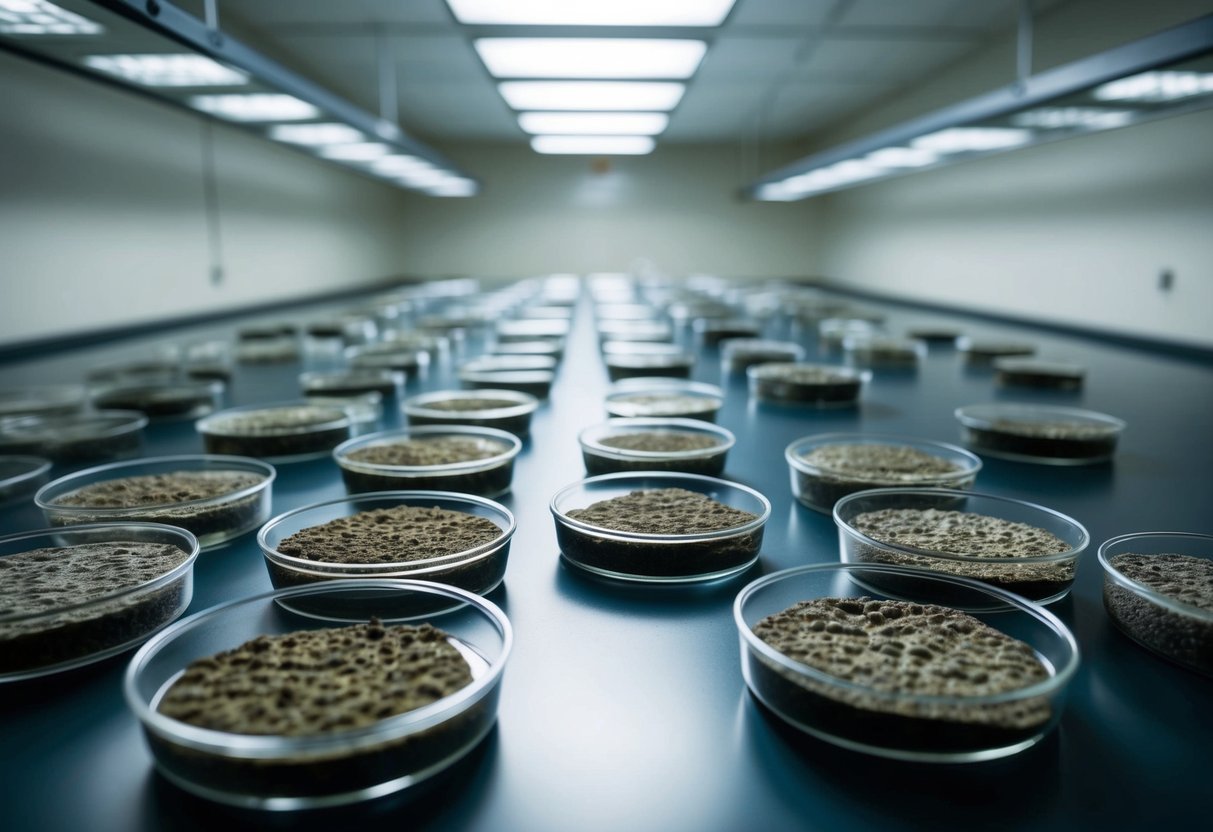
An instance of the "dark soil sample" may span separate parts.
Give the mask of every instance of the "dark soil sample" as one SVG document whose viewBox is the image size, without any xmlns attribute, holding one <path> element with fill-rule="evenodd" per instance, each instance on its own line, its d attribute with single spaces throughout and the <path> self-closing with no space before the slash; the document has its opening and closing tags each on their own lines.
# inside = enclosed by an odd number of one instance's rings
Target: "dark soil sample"
<svg viewBox="0 0 1213 832">
<path fill-rule="evenodd" d="M 695 329 L 704 347 L 717 348 L 722 340 L 736 338 L 756 338 L 761 332 L 761 326 L 757 323 L 741 320 L 707 320 L 696 322 Z"/>
<path fill-rule="evenodd" d="M 304 529 L 285 538 L 276 548 L 280 553 L 311 561 L 335 563 L 374 563 L 393 564 L 424 560 L 457 554 L 501 538 L 502 530 L 489 519 L 468 513 L 432 507 L 395 506 L 391 508 L 370 510 Z"/>
<path fill-rule="evenodd" d="M 1120 433 L 1115 427 L 1081 422 L 997 419 L 985 427 L 964 425 L 966 442 L 974 449 L 1001 455 L 1095 462 L 1103 461 L 1112 458 Z"/>
<path fill-rule="evenodd" d="M 646 431 L 603 437 L 597 444 L 620 450 L 659 453 L 684 454 L 695 451 L 709 451 L 714 448 L 721 448 L 720 452 L 670 458 L 623 458 L 603 455 L 590 448 L 583 447 L 583 460 L 588 473 L 592 476 L 623 471 L 657 470 L 716 476 L 723 472 L 728 453 L 719 437 L 685 431 Z"/>
<path fill-rule="evenodd" d="M 410 350 L 401 350 L 392 352 L 372 352 L 359 354 L 349 359 L 350 366 L 357 369 L 380 370 L 390 370 L 411 373 L 417 372 L 423 364 L 428 364 L 429 354 L 425 352 Z"/>
<path fill-rule="evenodd" d="M 319 395 L 335 397 L 354 397 L 370 392 L 377 392 L 386 400 L 391 399 L 397 395 L 400 383 L 404 381 L 403 376 L 387 377 L 378 373 L 363 373 L 351 372 L 318 375 L 306 378 L 302 382 L 301 386 L 305 395 Z"/>
<path fill-rule="evenodd" d="M 460 381 L 466 387 L 473 389 L 503 389 L 526 393 L 540 399 L 548 398 L 555 376 L 553 372 L 544 370 L 524 371 L 480 371 L 472 372 L 464 370 L 459 374 Z"/>
<path fill-rule="evenodd" d="M 121 513 L 122 521 L 165 523 L 191 531 L 204 545 L 217 534 L 225 538 L 255 525 L 260 515 L 263 497 L 260 492 L 229 501 L 192 505 L 184 505 L 196 501 L 211 501 L 255 486 L 265 481 L 265 477 L 247 471 L 185 471 L 117 478 L 94 483 L 64 494 L 51 501 L 51 506 L 77 508 L 70 515 L 48 511 L 48 519 L 55 525 L 114 521 L 111 514 L 89 514 L 88 509 L 129 509 Z"/>
<path fill-rule="evenodd" d="M 240 329 L 237 334 L 238 341 L 255 341 L 274 340 L 289 337 L 293 337 L 298 334 L 298 327 L 292 323 L 279 323 L 247 326 Z"/>
<path fill-rule="evenodd" d="M 1005 386 L 1019 386 L 1058 390 L 1075 391 L 1082 389 L 1086 369 L 1078 365 L 1055 362 L 1013 359 L 997 359 L 994 364 L 996 372 L 996 382 Z"/>
<path fill-rule="evenodd" d="M 857 403 L 863 384 L 863 375 L 819 365 L 787 363 L 761 364 L 749 371 L 751 392 L 761 401 L 802 405 L 827 406 L 849 406 Z"/>
<path fill-rule="evenodd" d="M 942 346 L 947 345 L 953 345 L 964 334 L 961 330 L 944 327 L 924 327 L 909 328 L 906 333 L 907 337 Z"/>
<path fill-rule="evenodd" d="M 464 512 L 436 508 L 398 506 L 387 509 L 374 509 L 304 529 L 284 539 L 277 547 L 278 553 L 322 564 L 385 564 L 384 574 L 399 577 L 398 572 L 414 563 L 426 568 L 424 561 L 444 558 L 482 547 L 502 538 L 503 530 L 489 519 Z M 508 540 L 500 548 L 470 560 L 461 560 L 437 571 L 428 571 L 418 577 L 451 585 L 479 593 L 490 591 L 502 580 L 508 556 Z M 352 577 L 351 573 L 337 568 L 302 571 L 267 557 L 267 568 L 274 586 L 278 588 L 333 578 Z M 359 571 L 357 577 L 367 577 L 366 572 Z"/>
<path fill-rule="evenodd" d="M 918 366 L 921 356 L 918 342 L 878 337 L 864 337 L 851 340 L 844 340 L 844 348 L 852 361 L 859 364 L 885 368 L 913 368 Z"/>
<path fill-rule="evenodd" d="M 472 683 L 476 670 L 468 661 L 472 650 L 429 624 L 384 626 L 373 618 L 369 624 L 260 637 L 227 652 L 195 661 L 167 691 L 159 704 L 160 713 L 188 724 L 240 734 L 321 737 L 370 726 L 439 701 Z M 242 759 L 199 752 L 147 732 L 159 765 L 186 782 L 217 792 L 264 797 L 316 797 L 350 794 L 441 766 L 471 747 L 486 734 L 495 719 L 495 694 L 432 728 L 377 744 L 359 744 L 282 759 Z"/>
<path fill-rule="evenodd" d="M 629 378 L 644 377 L 689 378 L 695 361 L 694 356 L 689 354 L 667 355 L 645 354 L 635 355 L 610 355 L 605 359 L 609 380 L 614 381 Z"/>
<path fill-rule="evenodd" d="M 231 367 L 225 364 L 196 364 L 185 367 L 184 373 L 189 379 L 200 381 L 217 381 L 226 384 L 230 382 L 234 372 Z"/>
<path fill-rule="evenodd" d="M 237 361 L 243 364 L 268 364 L 289 363 L 298 361 L 300 357 L 299 346 L 295 338 L 292 336 L 273 339 L 244 341 L 238 344 L 235 351 Z"/>
<path fill-rule="evenodd" d="M 343 479 L 350 494 L 406 488 L 412 490 L 442 490 L 496 497 L 509 490 L 513 471 L 513 459 L 471 470 L 443 470 L 443 466 L 493 459 L 509 451 L 509 446 L 492 440 L 448 436 L 400 440 L 354 449 L 340 463 Z"/>
<path fill-rule="evenodd" d="M 1025 342 L 982 340 L 968 340 L 961 343 L 960 346 L 965 355 L 967 361 L 973 364 L 989 365 L 996 359 L 1002 357 L 1034 355 L 1036 351 L 1035 345 Z"/>
<path fill-rule="evenodd" d="M 889 550 L 855 542 L 856 561 L 909 566 L 971 578 L 1034 599 L 1049 599 L 1064 593 L 1074 581 L 1077 560 L 1015 563 L 1002 562 L 982 563 L 982 559 L 1038 558 L 1069 551 L 1070 545 L 1043 528 L 976 513 L 933 509 L 886 509 L 861 513 L 850 519 L 849 524 L 861 533 L 880 543 L 966 557 L 964 561 Z"/>
<path fill-rule="evenodd" d="M 192 418 L 211 412 L 222 389 L 215 383 L 177 385 L 136 385 L 115 387 L 101 390 L 93 396 L 93 406 L 98 409 L 135 410 L 143 413 L 151 418 Z"/>
<path fill-rule="evenodd" d="M 712 448 L 722 444 L 717 437 L 686 431 L 645 431 L 604 437 L 598 443 L 608 447 L 626 450 L 654 452 L 673 452 L 677 453 Z"/>
<path fill-rule="evenodd" d="M 1180 604 L 1187 605 L 1205 613 L 1201 618 L 1199 611 L 1189 614 L 1163 606 L 1111 580 L 1105 580 L 1104 591 L 1105 608 L 1113 622 L 1131 638 L 1177 663 L 1209 675 L 1213 674 L 1213 559 L 1175 554 L 1144 554 L 1125 553 L 1111 557 L 1110 564 L 1124 576 Z"/>
<path fill-rule="evenodd" d="M 487 394 L 482 397 L 463 396 L 452 394 L 450 398 L 440 399 L 434 398 L 424 402 L 406 403 L 404 411 L 410 424 L 418 426 L 435 425 L 458 425 L 493 428 L 506 431 L 520 437 L 525 437 L 529 432 L 532 415 L 538 404 L 534 398 L 518 399 L 493 398 Z"/>
<path fill-rule="evenodd" d="M 611 397 L 607 403 L 607 411 L 613 416 L 628 418 L 633 417 L 676 417 L 695 418 L 705 421 L 714 422 L 722 401 L 719 397 L 657 392 L 638 392 L 634 394 Z"/>
<path fill-rule="evenodd" d="M 1053 711 L 1045 696 L 988 705 L 916 700 L 911 697 L 982 697 L 1020 690 L 1047 680 L 1050 674 L 1029 646 L 964 613 L 947 607 L 863 598 L 824 598 L 801 602 L 756 624 L 754 634 L 781 654 L 839 680 L 833 683 L 788 670 L 760 658 L 752 659 L 753 685 L 766 703 L 794 721 L 850 742 L 913 753 L 963 753 L 1008 746 L 1031 739 L 1049 724 Z"/>
<path fill-rule="evenodd" d="M 523 403 L 517 400 L 484 398 L 452 398 L 428 402 L 423 407 L 430 410 L 458 413 L 462 414 L 516 407 Z"/>
<path fill-rule="evenodd" d="M 136 641 L 172 620 L 189 603 L 189 574 L 151 592 L 101 600 L 125 590 L 131 590 L 170 573 L 188 559 L 188 553 L 170 544 L 116 541 L 66 547 L 37 549 L 0 557 L 0 674 L 30 671 L 79 659 Z"/>
<path fill-rule="evenodd" d="M 391 716 L 424 707 L 472 683 L 469 665 L 443 632 L 429 625 L 385 627 L 374 619 L 369 623 L 340 628 L 259 637 L 226 652 L 192 662 L 161 698 L 157 709 L 166 716 L 208 730 L 251 735 L 306 736 L 365 727 Z"/>
<path fill-rule="evenodd" d="M 563 357 L 564 349 L 563 342 L 558 340 L 534 340 L 532 341 L 524 341 L 502 342 L 495 344 L 491 352 L 491 357 L 520 356 L 548 356 L 558 361 Z"/>
<path fill-rule="evenodd" d="M 276 458 L 324 454 L 350 437 L 352 429 L 351 420 L 346 412 L 337 408 L 306 405 L 298 405 L 224 414 L 199 424 L 207 453 Z"/>
<path fill-rule="evenodd" d="M 557 536 L 561 551 L 575 563 L 589 568 L 627 575 L 658 577 L 698 576 L 725 572 L 742 568 L 756 559 L 761 544 L 763 528 L 706 540 L 622 541 L 599 536 L 556 522 Z M 569 510 L 566 515 L 569 519 L 604 530 L 649 535 L 681 536 L 725 531 L 745 526 L 758 519 L 758 515 L 722 504 L 703 494 L 678 488 L 641 491 L 595 503 L 584 509 Z"/>
<path fill-rule="evenodd" d="M 505 445 L 489 440 L 445 436 L 428 438 L 407 439 L 360 448 L 348 453 L 348 459 L 378 465 L 407 466 L 435 466 L 491 458 L 506 452 L 509 448 Z"/>
<path fill-rule="evenodd" d="M 943 480 L 951 485 L 951 476 L 960 471 L 961 467 L 944 458 L 905 445 L 841 443 L 820 446 L 799 456 L 799 460 L 817 470 L 811 473 L 792 467 L 792 475 L 796 477 L 801 499 L 828 511 L 840 498 L 857 491 L 880 487 L 892 487 L 910 484 L 929 485 Z"/>
<path fill-rule="evenodd" d="M 94 413 L 48 417 L 28 417 L 6 421 L 0 427 L 0 453 L 38 456 L 62 465 L 76 465 L 127 458 L 138 455 L 141 449 L 143 427 L 147 420 L 142 416 L 118 414 Z"/>
<path fill-rule="evenodd" d="M 755 339 L 736 339 L 723 346 L 723 368 L 728 373 L 740 373 L 757 364 L 780 362 L 783 363 L 796 361 L 804 356 L 804 350 L 797 344 Z"/>
</svg>

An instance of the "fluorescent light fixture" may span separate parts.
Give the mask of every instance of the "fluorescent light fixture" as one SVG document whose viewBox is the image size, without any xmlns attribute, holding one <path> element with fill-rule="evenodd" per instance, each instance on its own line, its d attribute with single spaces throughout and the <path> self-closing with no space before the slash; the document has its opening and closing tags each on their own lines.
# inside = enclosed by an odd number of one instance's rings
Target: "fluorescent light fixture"
<svg viewBox="0 0 1213 832">
<path fill-rule="evenodd" d="M 1032 131 L 1019 128 L 983 127 L 953 127 L 915 138 L 911 143 L 912 147 L 944 154 L 991 151 L 1020 146 L 1030 143 L 1033 137 Z"/>
<path fill-rule="evenodd" d="M 196 109 L 222 119 L 243 123 L 281 121 L 302 121 L 318 117 L 321 113 L 314 105 L 290 95 L 275 93 L 255 93 L 251 94 L 225 94 L 193 96 L 189 104 Z"/>
<path fill-rule="evenodd" d="M 1078 107 L 1043 107 L 1021 113 L 1012 118 L 1012 123 L 1020 127 L 1047 129 L 1081 128 L 1095 130 L 1121 127 L 1133 123 L 1135 116 L 1134 110 L 1110 110 L 1098 108 Z"/>
<path fill-rule="evenodd" d="M 639 81 L 505 81 L 498 85 L 499 92 L 512 109 L 522 111 L 668 111 L 677 106 L 685 90 L 685 85 L 677 82 Z"/>
<path fill-rule="evenodd" d="M 584 0 L 446 0 L 459 23 L 480 25 L 657 26 L 715 27 L 723 23 L 736 0 L 609 0 L 605 2 L 588 2 Z"/>
<path fill-rule="evenodd" d="M 668 127 L 669 117 L 663 113 L 606 113 L 528 112 L 519 115 L 518 120 L 522 131 L 532 134 L 581 135 L 658 135 Z"/>
<path fill-rule="evenodd" d="M 1213 73 L 1174 71 L 1151 71 L 1120 79 L 1101 85 L 1094 90 L 1093 97 L 1100 101 L 1130 101 L 1148 103 L 1163 103 L 1213 93 Z"/>
<path fill-rule="evenodd" d="M 448 172 L 434 168 L 424 170 L 419 170 L 399 175 L 395 178 L 410 186 L 420 188 L 428 188 L 440 185 L 448 181 L 452 177 Z"/>
<path fill-rule="evenodd" d="M 644 155 L 652 152 L 655 146 L 654 140 L 646 136 L 578 136 L 544 135 L 531 138 L 531 147 L 535 152 L 543 154 L 578 155 Z"/>
<path fill-rule="evenodd" d="M 363 133 L 347 125 L 339 123 L 276 124 L 270 128 L 269 137 L 274 140 L 290 144 L 312 147 L 340 144 L 350 144 L 364 141 L 366 137 Z"/>
<path fill-rule="evenodd" d="M 331 145 L 321 147 L 318 152 L 324 158 L 337 161 L 358 162 L 370 162 L 393 153 L 394 148 L 388 145 L 376 142 L 357 142 L 359 143 Z"/>
<path fill-rule="evenodd" d="M 745 187 L 744 194 L 762 200 L 788 200 L 833 191 L 876 178 L 899 176 L 1099 131 L 1140 124 L 1151 120 L 1213 107 L 1213 15 L 1205 15 L 1132 42 L 1035 74 L 1019 83 L 1010 84 L 867 135 L 819 151 L 765 173 Z"/>
<path fill-rule="evenodd" d="M 475 196 L 477 190 L 476 183 L 471 180 L 456 176 L 446 178 L 444 182 L 430 187 L 426 192 L 433 196 L 452 198 Z"/>
<path fill-rule="evenodd" d="M 473 43 L 491 75 L 500 78 L 533 78 L 686 79 L 695 72 L 706 50 L 706 42 L 698 40 L 603 38 L 481 38 Z"/>
<path fill-rule="evenodd" d="M 80 15 L 43 0 L 0 0 L 0 34 L 20 36 L 73 36 L 102 34 L 105 30 L 102 25 Z"/>
<path fill-rule="evenodd" d="M 435 169 L 432 164 L 417 157 L 403 154 L 395 154 L 380 157 L 371 162 L 371 170 L 376 173 L 387 176 L 398 176 L 422 171 Z"/>
<path fill-rule="evenodd" d="M 86 56 L 82 62 L 91 69 L 138 84 L 151 87 L 183 87 L 236 86 L 248 84 L 249 77 L 246 73 L 229 68 L 205 56 L 194 54 L 120 54 Z"/>
<path fill-rule="evenodd" d="M 910 168 L 921 167 L 933 164 L 939 161 L 939 155 L 934 151 L 918 148 L 901 147 L 900 146 L 880 149 L 868 154 L 865 158 L 868 162 L 879 167 L 890 168 Z"/>
</svg>

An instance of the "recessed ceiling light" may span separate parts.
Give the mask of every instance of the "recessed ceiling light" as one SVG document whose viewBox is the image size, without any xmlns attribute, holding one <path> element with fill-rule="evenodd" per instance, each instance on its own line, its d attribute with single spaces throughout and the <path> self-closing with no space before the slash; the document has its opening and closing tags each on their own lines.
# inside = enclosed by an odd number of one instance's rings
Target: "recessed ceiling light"
<svg viewBox="0 0 1213 832">
<path fill-rule="evenodd" d="M 676 107 L 684 94 L 685 84 L 676 82 L 642 81 L 504 81 L 497 86 L 509 107 L 519 111 L 668 111 Z"/>
<path fill-rule="evenodd" d="M 604 38 L 482 38 L 473 44 L 491 75 L 500 78 L 603 78 L 686 79 L 694 73 L 706 50 L 706 42 L 697 40 Z"/>
<path fill-rule="evenodd" d="M 350 144 L 327 145 L 320 148 L 319 153 L 322 157 L 332 160 L 358 162 L 369 162 L 387 156 L 392 153 L 392 148 L 385 144 L 373 142 L 359 142 Z"/>
<path fill-rule="evenodd" d="M 320 115 L 320 111 L 310 103 L 286 94 L 268 93 L 201 95 L 192 97 L 190 101 L 192 107 L 217 117 L 238 122 L 299 121 L 315 118 Z"/>
<path fill-rule="evenodd" d="M 1023 112 L 1013 118 L 1012 123 L 1021 127 L 1049 129 L 1061 129 L 1077 127 L 1092 129 L 1109 129 L 1126 126 L 1134 121 L 1135 113 L 1131 110 L 1110 110 L 1098 108 L 1078 107 L 1044 107 Z"/>
<path fill-rule="evenodd" d="M 581 135 L 658 135 L 668 127 L 669 117 L 664 113 L 606 113 L 530 112 L 520 114 L 518 120 L 522 131 L 532 134 Z"/>
<path fill-rule="evenodd" d="M 939 155 L 934 151 L 918 148 L 896 147 L 888 147 L 870 153 L 864 158 L 869 162 L 877 166 L 891 168 L 921 167 L 939 162 Z"/>
<path fill-rule="evenodd" d="M 311 123 L 309 124 L 294 124 L 274 125 L 269 132 L 270 138 L 281 142 L 306 146 L 317 146 L 358 143 L 365 140 L 364 134 L 352 127 L 339 123 Z"/>
<path fill-rule="evenodd" d="M 19 36 L 55 36 L 98 35 L 105 31 L 102 25 L 44 0 L 0 0 L 0 33 Z"/>
<path fill-rule="evenodd" d="M 1213 73 L 1174 71 L 1152 71 L 1116 80 L 1100 86 L 1093 91 L 1094 99 L 1102 101 L 1135 101 L 1149 103 L 1169 102 L 1184 98 L 1209 94 L 1213 93 Z"/>
<path fill-rule="evenodd" d="M 446 0 L 458 21 L 465 24 L 491 25 L 574 25 L 655 26 L 719 26 L 727 16 L 736 0 L 611 0 L 607 2 L 585 2 L 581 0 Z"/>
<path fill-rule="evenodd" d="M 377 173 L 388 176 L 396 176 L 434 169 L 432 164 L 418 157 L 402 154 L 381 156 L 371 163 L 371 169 Z"/>
<path fill-rule="evenodd" d="M 652 152 L 655 146 L 654 140 L 646 136 L 567 136 L 545 135 L 532 137 L 531 144 L 532 149 L 542 154 L 587 155 L 643 155 Z"/>
<path fill-rule="evenodd" d="M 116 55 L 91 55 L 83 59 L 84 64 L 90 68 L 134 83 L 152 87 L 181 87 L 234 86 L 248 84 L 249 76 L 245 73 L 228 67 L 202 55 L 190 54 L 120 54 Z"/>
<path fill-rule="evenodd" d="M 911 143 L 914 148 L 929 150 L 944 154 L 996 150 L 1028 144 L 1033 138 L 1032 132 L 1026 129 L 1012 128 L 958 127 L 943 130 L 916 138 Z"/>
<path fill-rule="evenodd" d="M 474 196 L 477 191 L 476 183 L 472 180 L 456 176 L 450 176 L 446 180 L 427 189 L 427 193 L 433 196 L 442 197 L 467 197 Z"/>
</svg>

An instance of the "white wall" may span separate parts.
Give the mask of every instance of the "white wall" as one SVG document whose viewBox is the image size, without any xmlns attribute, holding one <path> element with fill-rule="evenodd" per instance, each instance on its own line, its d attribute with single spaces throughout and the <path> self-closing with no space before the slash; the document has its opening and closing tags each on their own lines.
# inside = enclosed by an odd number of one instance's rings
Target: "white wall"
<svg viewBox="0 0 1213 832">
<path fill-rule="evenodd" d="M 1066 141 L 854 189 L 821 198 L 821 272 L 840 282 L 883 293 L 1209 346 L 1213 346 L 1213 145 L 1213 110 Z M 1037 21 L 1037 70 L 1057 65 L 1165 28 L 1211 10 L 1207 2 L 1108 0 L 1070 0 Z M 1012 41 L 1006 39 L 951 68 L 931 83 L 908 93 L 816 143 L 823 148 L 1010 82 L 1014 78 Z M 1157 289 L 1161 269 L 1174 269 L 1175 285 L 1169 293 Z"/>
<path fill-rule="evenodd" d="M 187 113 L 0 52 L 0 242 L 0 344 L 356 287 L 403 272 L 403 251 L 394 232 L 403 193 L 220 125 L 212 128 L 217 175 L 224 281 L 212 285 L 202 175 L 203 121 Z"/>
<path fill-rule="evenodd" d="M 595 171 L 594 161 L 585 157 L 538 156 L 524 145 L 443 145 L 442 150 L 484 180 L 484 194 L 473 199 L 435 200 L 412 196 L 400 231 L 412 274 L 522 274 L 546 272 L 620 271 L 645 262 L 668 275 L 708 272 L 732 275 L 779 276 L 812 274 L 817 206 L 807 203 L 795 206 L 760 204 L 739 200 L 735 193 L 756 174 L 744 169 L 737 147 L 679 146 L 660 143 L 652 156 L 611 158 L 608 171 Z"/>
</svg>

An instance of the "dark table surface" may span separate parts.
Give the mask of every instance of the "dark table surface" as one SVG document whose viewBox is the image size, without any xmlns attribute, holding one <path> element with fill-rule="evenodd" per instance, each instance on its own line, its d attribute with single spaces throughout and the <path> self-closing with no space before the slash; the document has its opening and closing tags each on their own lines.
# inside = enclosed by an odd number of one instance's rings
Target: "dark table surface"
<svg viewBox="0 0 1213 832">
<path fill-rule="evenodd" d="M 743 376 L 722 377 L 717 351 L 700 349 L 695 379 L 723 384 L 728 395 L 718 421 L 737 435 L 725 476 L 762 490 L 773 506 L 759 563 L 742 575 L 710 586 L 631 586 L 594 579 L 560 562 L 548 502 L 557 489 L 584 476 L 576 436 L 581 427 L 602 421 L 607 376 L 598 355 L 588 295 L 583 296 L 551 400 L 541 407 L 517 464 L 513 492 L 502 499 L 519 521 L 504 585 L 489 596 L 509 613 L 517 641 L 504 678 L 498 725 L 482 745 L 438 781 L 410 793 L 342 809 L 275 817 L 218 807 L 180 791 L 160 778 L 119 687 L 130 653 L 77 671 L 0 686 L 0 828 L 7 830 L 124 830 L 231 826 L 345 828 L 379 823 L 405 829 L 586 830 L 873 829 L 957 826 L 1046 829 L 1208 828 L 1207 802 L 1213 783 L 1213 680 L 1168 663 L 1128 640 L 1111 626 L 1101 603 L 1102 574 L 1094 550 L 1106 538 L 1139 530 L 1213 532 L 1213 365 L 1043 330 L 880 304 L 893 332 L 924 322 L 955 325 L 975 336 L 1013 336 L 1037 343 L 1043 356 L 1076 360 L 1090 370 L 1081 394 L 997 389 L 990 373 L 966 368 L 954 349 L 933 347 L 917 374 L 877 373 L 857 409 L 817 411 L 762 405 L 749 398 Z M 738 589 L 761 574 L 801 564 L 837 561 L 838 541 L 832 518 L 801 506 L 791 497 L 784 447 L 799 436 L 835 430 L 893 433 L 954 442 L 960 437 L 952 412 L 956 406 L 997 399 L 1081 405 L 1128 421 L 1114 464 L 1070 468 L 987 459 L 974 489 L 1040 503 L 1080 520 L 1092 535 L 1070 597 L 1051 607 L 1074 631 L 1083 655 L 1058 731 L 1030 750 L 1002 761 L 964 765 L 913 764 L 875 759 L 803 736 L 760 707 L 743 685 L 731 606 Z M 149 343 L 231 333 L 231 322 L 0 365 L 0 388 L 81 378 L 90 366 L 145 352 Z M 271 589 L 253 534 L 199 557 L 191 612 Z M 334 463 L 325 461 L 281 465 L 273 496 L 274 514 L 345 493 Z M 293 398 L 300 365 L 241 366 L 228 395 L 229 406 Z M 147 430 L 146 455 L 201 452 L 199 439 L 188 422 L 154 424 Z M 29 500 L 0 509 L 0 531 L 5 534 L 45 525 Z M 408 393 L 451 387 L 456 356 L 408 383 Z M 765 334 L 798 339 L 819 357 L 814 338 L 775 321 Z M 300 321 L 316 314 L 310 310 L 276 316 Z"/>
</svg>

